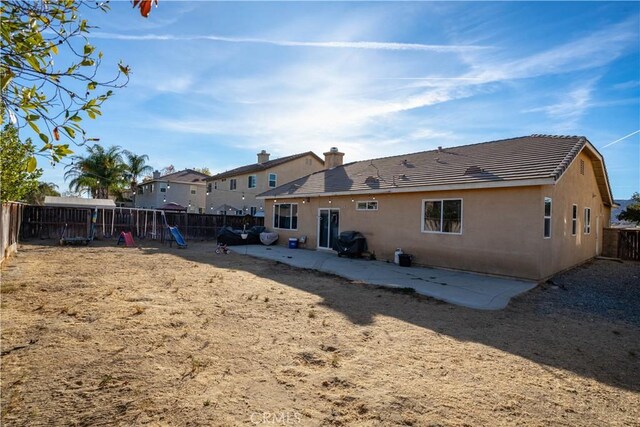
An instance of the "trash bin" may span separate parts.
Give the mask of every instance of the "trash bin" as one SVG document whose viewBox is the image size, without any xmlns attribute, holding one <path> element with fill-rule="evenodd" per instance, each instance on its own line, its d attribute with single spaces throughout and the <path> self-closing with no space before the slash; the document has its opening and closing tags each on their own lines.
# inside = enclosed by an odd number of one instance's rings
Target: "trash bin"
<svg viewBox="0 0 640 427">
<path fill-rule="evenodd" d="M 289 238 L 288 245 L 288 246 L 290 249 L 294 249 L 298 248 L 298 239 L 296 238 Z"/>
<path fill-rule="evenodd" d="M 411 267 L 412 257 L 411 255 L 402 253 L 404 254 L 402 254 L 399 255 L 399 265 L 405 267 Z"/>
</svg>

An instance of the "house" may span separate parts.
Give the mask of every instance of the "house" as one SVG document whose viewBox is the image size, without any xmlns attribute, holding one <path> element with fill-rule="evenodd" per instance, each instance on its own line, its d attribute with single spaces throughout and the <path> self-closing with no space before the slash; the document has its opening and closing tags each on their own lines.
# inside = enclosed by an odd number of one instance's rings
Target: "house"
<svg viewBox="0 0 640 427">
<path fill-rule="evenodd" d="M 206 193 L 206 184 L 204 180 L 208 175 L 189 169 L 179 171 L 161 176 L 160 172 L 154 171 L 151 179 L 145 181 L 137 186 L 137 191 L 134 195 L 134 203 L 135 207 L 140 208 L 157 209 L 168 203 L 176 203 L 186 208 L 187 212 L 192 213 L 204 213 Z"/>
<path fill-rule="evenodd" d="M 270 154 L 263 150 L 257 154 L 257 162 L 253 164 L 242 166 L 207 178 L 207 194 L 206 199 L 207 213 L 219 214 L 264 216 L 262 200 L 256 200 L 256 195 L 298 178 L 324 169 L 324 161 L 311 151 L 270 160 Z"/>
<path fill-rule="evenodd" d="M 329 250 L 340 231 L 354 230 L 364 233 L 370 250 L 381 260 L 392 260 L 396 247 L 412 255 L 415 264 L 540 280 L 598 255 L 602 247 L 602 228 L 608 226 L 613 200 L 603 158 L 587 138 L 575 136 L 532 135 L 522 137 L 355 162 L 338 166 L 309 175 L 261 194 L 258 198 L 265 201 L 266 224 L 280 234 L 280 243 L 285 245 L 289 237 L 307 236 L 307 247 Z"/>
</svg>

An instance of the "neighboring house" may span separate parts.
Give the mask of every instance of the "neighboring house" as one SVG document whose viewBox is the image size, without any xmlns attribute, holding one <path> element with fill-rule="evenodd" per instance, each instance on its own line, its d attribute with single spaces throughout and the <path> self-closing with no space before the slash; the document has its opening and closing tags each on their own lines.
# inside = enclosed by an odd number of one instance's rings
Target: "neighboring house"
<svg viewBox="0 0 640 427">
<path fill-rule="evenodd" d="M 602 246 L 602 228 L 608 226 L 613 200 L 603 158 L 585 137 L 532 135 L 523 137 L 356 162 L 315 173 L 261 194 L 259 198 L 265 201 L 265 225 L 280 233 L 279 244 L 286 244 L 290 237 L 308 236 L 307 248 L 329 249 L 340 231 L 356 230 L 366 235 L 369 248 L 379 259 L 392 260 L 396 247 L 413 256 L 416 264 L 540 280 L 598 255 Z"/>
<path fill-rule="evenodd" d="M 176 203 L 186 208 L 188 213 L 204 213 L 206 194 L 206 184 L 204 180 L 208 175 L 189 169 L 184 170 L 161 176 L 159 171 L 154 171 L 152 179 L 147 180 L 137 186 L 137 191 L 134 197 L 135 207 L 140 208 L 156 209 L 168 203 Z"/>
<path fill-rule="evenodd" d="M 207 194 L 206 199 L 207 213 L 218 214 L 264 216 L 263 202 L 256 199 L 256 195 L 305 175 L 324 169 L 324 162 L 311 151 L 271 160 L 269 160 L 270 154 L 263 150 L 257 154 L 257 163 L 236 168 L 207 178 Z"/>
</svg>

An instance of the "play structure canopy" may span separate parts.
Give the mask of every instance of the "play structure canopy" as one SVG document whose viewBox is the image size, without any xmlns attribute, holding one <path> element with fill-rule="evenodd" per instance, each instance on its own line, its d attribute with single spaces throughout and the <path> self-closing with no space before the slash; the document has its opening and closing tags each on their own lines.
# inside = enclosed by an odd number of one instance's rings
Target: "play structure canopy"
<svg viewBox="0 0 640 427">
<path fill-rule="evenodd" d="M 115 208 L 116 206 L 114 201 L 110 199 L 98 199 L 74 197 L 45 196 L 44 205 L 54 207 L 66 207 L 89 208 Z"/>
</svg>

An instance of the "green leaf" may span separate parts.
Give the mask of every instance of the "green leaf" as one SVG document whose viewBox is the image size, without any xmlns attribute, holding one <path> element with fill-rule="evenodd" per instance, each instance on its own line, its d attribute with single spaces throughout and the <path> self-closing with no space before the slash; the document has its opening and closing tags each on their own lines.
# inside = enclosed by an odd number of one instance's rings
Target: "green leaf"
<svg viewBox="0 0 640 427">
<path fill-rule="evenodd" d="M 85 59 L 80 62 L 80 66 L 92 66 L 94 65 L 94 61 L 91 59 Z"/>
<path fill-rule="evenodd" d="M 87 56 L 91 54 L 94 51 L 95 47 L 90 45 L 91 44 L 88 44 L 84 46 L 84 55 Z"/>
<path fill-rule="evenodd" d="M 97 86 L 97 82 L 93 81 L 92 81 L 87 84 L 87 89 L 90 90 L 95 90 Z"/>
<path fill-rule="evenodd" d="M 70 120 L 75 122 L 79 122 L 82 121 L 82 118 L 76 114 L 74 114 L 74 115 L 70 117 Z"/>
<path fill-rule="evenodd" d="M 37 162 L 36 158 L 32 156 L 33 157 L 29 157 L 27 161 L 27 172 L 31 173 L 31 172 L 35 171 L 35 170 L 37 166 Z"/>
<path fill-rule="evenodd" d="M 39 133 L 39 136 L 42 141 L 46 143 L 49 143 L 49 139 L 48 136 L 42 133 Z"/>
<path fill-rule="evenodd" d="M 75 138 L 75 130 L 68 126 L 62 126 L 63 128 L 66 132 L 71 138 Z"/>
</svg>

